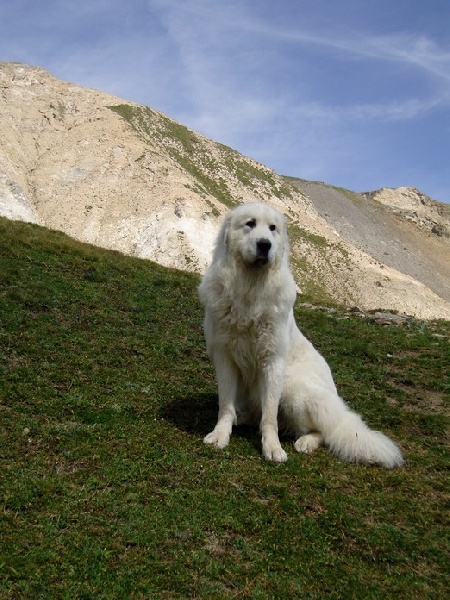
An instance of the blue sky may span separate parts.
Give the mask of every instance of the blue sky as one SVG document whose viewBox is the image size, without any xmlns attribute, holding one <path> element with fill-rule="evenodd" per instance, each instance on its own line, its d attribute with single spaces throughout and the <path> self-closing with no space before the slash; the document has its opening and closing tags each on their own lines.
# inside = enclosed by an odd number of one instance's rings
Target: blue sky
<svg viewBox="0 0 450 600">
<path fill-rule="evenodd" d="M 263 163 L 282 174 L 323 181 L 357 191 L 369 191 L 381 187 L 414 186 L 435 199 L 450 202 L 450 0 L 218 0 L 13 0 L 0 2 L 0 61 L 16 61 L 43 67 L 61 79 L 91 87 L 158 109 L 176 120 Z"/>
</svg>

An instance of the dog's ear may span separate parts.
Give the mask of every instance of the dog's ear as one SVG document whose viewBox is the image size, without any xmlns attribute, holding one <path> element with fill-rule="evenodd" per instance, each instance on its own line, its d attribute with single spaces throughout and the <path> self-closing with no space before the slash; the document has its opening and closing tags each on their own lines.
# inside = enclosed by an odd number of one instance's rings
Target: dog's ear
<svg viewBox="0 0 450 600">
<path fill-rule="evenodd" d="M 231 211 L 226 214 L 218 234 L 217 238 L 215 251 L 214 256 L 214 260 L 217 260 L 224 256 L 228 253 L 229 241 L 229 232 L 233 215 Z"/>
<path fill-rule="evenodd" d="M 229 240 L 229 232 L 231 224 L 232 217 L 232 213 L 230 211 L 226 216 L 222 225 L 220 233 L 220 241 L 224 249 L 228 252 Z"/>
</svg>

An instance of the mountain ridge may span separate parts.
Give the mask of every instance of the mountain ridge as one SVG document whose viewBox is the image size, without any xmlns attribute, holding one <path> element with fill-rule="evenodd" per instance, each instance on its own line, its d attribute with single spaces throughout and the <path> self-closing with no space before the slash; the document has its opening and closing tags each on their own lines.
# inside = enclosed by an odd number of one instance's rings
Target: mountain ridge
<svg viewBox="0 0 450 600">
<path fill-rule="evenodd" d="M 252 200 L 267 202 L 284 213 L 288 218 L 291 241 L 293 271 L 299 286 L 306 296 L 359 306 L 364 309 L 385 308 L 407 312 L 421 318 L 450 318 L 450 301 L 448 256 L 450 224 L 445 206 L 408 187 L 394 195 L 394 200 L 404 193 L 412 206 L 396 206 L 389 194 L 377 198 L 377 193 L 357 194 L 326 185 L 328 199 L 335 198 L 328 208 L 320 205 L 318 187 L 325 185 L 282 176 L 254 160 L 191 130 L 156 110 L 97 91 L 58 80 L 41 68 L 14 63 L 0 63 L 0 215 L 31 222 L 62 231 L 77 239 L 155 261 L 166 266 L 202 272 L 208 262 L 221 216 L 233 205 Z M 339 221 L 342 215 L 329 216 L 337 197 L 342 205 L 345 198 L 361 211 L 361 206 L 372 207 L 390 223 L 388 230 L 398 237 L 398 250 L 389 257 L 375 252 L 373 243 L 364 245 L 354 234 L 356 227 L 349 217 L 346 229 Z"/>
</svg>

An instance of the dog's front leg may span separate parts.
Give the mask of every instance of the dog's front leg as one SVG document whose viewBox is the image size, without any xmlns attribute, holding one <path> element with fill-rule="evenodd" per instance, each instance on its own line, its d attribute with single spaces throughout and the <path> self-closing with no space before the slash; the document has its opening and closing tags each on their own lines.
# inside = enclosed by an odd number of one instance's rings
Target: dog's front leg
<svg viewBox="0 0 450 600">
<path fill-rule="evenodd" d="M 219 402 L 219 412 L 217 424 L 212 432 L 205 436 L 204 442 L 215 446 L 221 449 L 228 445 L 233 425 L 236 424 L 237 419 L 236 414 L 236 401 L 238 381 L 238 372 L 236 366 L 222 353 L 217 352 L 213 358 L 215 367 L 218 386 Z"/>
<path fill-rule="evenodd" d="M 282 448 L 279 440 L 278 431 L 278 412 L 279 404 L 282 392 L 284 375 L 284 365 L 282 361 L 277 361 L 267 366 L 265 370 L 263 379 L 261 382 L 261 392 L 262 415 L 260 427 L 262 438 L 262 451 L 265 459 L 275 462 L 285 462 L 287 459 L 287 454 Z"/>
</svg>

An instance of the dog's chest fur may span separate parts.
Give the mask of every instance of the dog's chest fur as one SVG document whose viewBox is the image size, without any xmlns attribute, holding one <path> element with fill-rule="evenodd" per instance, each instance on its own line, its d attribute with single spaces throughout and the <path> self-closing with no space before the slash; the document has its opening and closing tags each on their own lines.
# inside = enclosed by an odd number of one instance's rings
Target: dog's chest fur
<svg viewBox="0 0 450 600">
<path fill-rule="evenodd" d="M 251 293 L 243 287 L 239 288 L 223 289 L 216 299 L 215 308 L 213 315 L 215 333 L 231 355 L 244 376 L 249 376 L 266 364 L 273 355 L 280 352 L 280 338 L 281 332 L 285 331 L 286 309 L 277 299 L 277 294 L 270 293 L 261 287 L 252 288 Z"/>
</svg>

